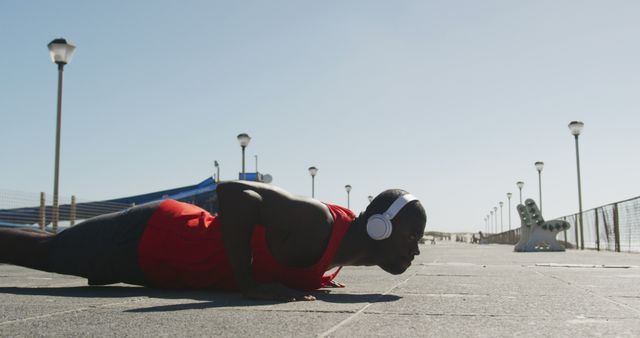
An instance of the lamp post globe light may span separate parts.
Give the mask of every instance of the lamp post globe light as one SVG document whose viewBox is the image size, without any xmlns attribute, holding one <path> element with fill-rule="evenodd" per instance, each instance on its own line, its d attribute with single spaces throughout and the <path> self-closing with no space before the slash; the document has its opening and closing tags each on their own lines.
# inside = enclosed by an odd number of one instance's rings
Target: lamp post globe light
<svg viewBox="0 0 640 338">
<path fill-rule="evenodd" d="M 508 198 L 508 221 L 509 227 L 508 229 L 510 232 L 511 228 L 511 212 L 510 208 L 511 202 L 510 202 L 512 195 L 511 191 L 506 194 Z"/>
<path fill-rule="evenodd" d="M 581 187 L 580 161 L 579 158 L 579 147 L 578 138 L 584 126 L 584 123 L 580 121 L 571 121 L 568 126 L 571 132 L 575 139 L 576 159 L 577 171 L 578 193 L 579 211 L 580 245 L 581 249 L 584 249 L 583 223 L 583 218 L 582 214 L 583 212 L 582 208 Z M 576 233 L 576 242 L 578 237 Z M 599 239 L 598 241 L 598 250 L 599 248 Z M 577 226 L 576 231 L 577 233 Z"/>
<path fill-rule="evenodd" d="M 350 185 L 345 185 L 345 189 L 347 193 L 347 208 L 350 209 L 350 191 L 352 190 L 352 186 Z"/>
<path fill-rule="evenodd" d="M 237 138 L 239 142 L 242 149 L 242 177 L 241 175 L 242 180 L 246 180 L 245 171 L 245 150 L 249 143 L 251 139 L 249 135 L 245 133 L 240 133 L 242 134 L 238 134 Z"/>
<path fill-rule="evenodd" d="M 505 204 L 501 201 L 499 202 L 500 210 L 500 232 L 503 232 L 503 204 Z"/>
<path fill-rule="evenodd" d="M 57 232 L 59 216 L 58 198 L 59 186 L 59 170 L 60 148 L 62 105 L 63 73 L 64 66 L 70 62 L 76 47 L 73 43 L 62 38 L 58 38 L 51 41 L 47 46 L 49 50 L 52 62 L 58 65 L 58 79 L 57 102 L 56 136 L 55 151 L 54 178 L 53 203 L 52 227 L 53 233 Z"/>
<path fill-rule="evenodd" d="M 541 173 L 544 167 L 544 162 L 540 161 L 536 161 L 538 162 L 535 162 L 535 167 L 538 172 L 539 180 L 539 209 L 542 214 L 542 199 L 541 180 Z"/>
<path fill-rule="evenodd" d="M 367 197 L 369 202 L 370 204 L 374 198 L 372 195 L 370 195 Z"/>
<path fill-rule="evenodd" d="M 522 189 L 524 185 L 524 182 L 522 181 L 518 181 L 516 184 L 519 190 L 519 194 L 520 200 L 519 204 L 522 204 Z"/>
<path fill-rule="evenodd" d="M 312 198 L 314 198 L 314 180 L 316 175 L 318 171 L 318 168 L 312 166 L 308 168 L 308 170 L 311 176 L 312 180 Z"/>
</svg>

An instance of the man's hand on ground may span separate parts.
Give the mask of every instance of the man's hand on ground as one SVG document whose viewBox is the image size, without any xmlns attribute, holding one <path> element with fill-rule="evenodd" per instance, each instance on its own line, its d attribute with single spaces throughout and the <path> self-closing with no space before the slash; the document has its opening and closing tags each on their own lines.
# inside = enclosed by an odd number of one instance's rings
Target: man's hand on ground
<svg viewBox="0 0 640 338">
<path fill-rule="evenodd" d="M 324 285 L 324 287 L 331 288 L 343 288 L 346 286 L 343 284 L 332 280 Z"/>
<path fill-rule="evenodd" d="M 296 301 L 312 301 L 317 299 L 314 296 L 295 290 L 289 288 L 279 283 L 271 283 L 269 284 L 258 284 L 251 289 L 244 292 L 244 296 L 252 299 L 281 301 L 287 302 Z"/>
</svg>

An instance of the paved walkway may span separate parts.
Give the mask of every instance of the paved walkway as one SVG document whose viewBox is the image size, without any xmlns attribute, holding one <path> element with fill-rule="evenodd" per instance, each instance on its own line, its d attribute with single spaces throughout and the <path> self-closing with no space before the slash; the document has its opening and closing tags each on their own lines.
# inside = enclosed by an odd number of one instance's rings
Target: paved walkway
<svg viewBox="0 0 640 338">
<path fill-rule="evenodd" d="M 476 245 L 442 242 L 435 245 L 424 244 L 414 265 L 404 275 L 392 276 L 377 268 L 344 268 L 338 279 L 348 286 L 317 297 L 319 301 L 278 304 L 245 300 L 238 295 L 227 293 L 153 290 L 125 285 L 102 287 L 88 287 L 83 279 L 41 272 L 0 264 L 0 337 L 71 336 L 218 336 L 292 337 L 331 336 L 345 337 L 378 336 L 415 337 L 429 336 L 438 337 L 552 336 L 557 337 L 609 336 L 640 337 L 640 254 L 619 254 L 604 252 L 514 253 L 509 245 Z"/>
</svg>

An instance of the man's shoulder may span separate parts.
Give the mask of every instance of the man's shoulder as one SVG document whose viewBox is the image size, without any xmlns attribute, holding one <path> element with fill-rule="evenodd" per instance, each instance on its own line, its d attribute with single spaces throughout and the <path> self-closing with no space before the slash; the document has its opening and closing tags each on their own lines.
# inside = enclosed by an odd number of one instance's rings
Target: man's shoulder
<svg viewBox="0 0 640 338">
<path fill-rule="evenodd" d="M 354 220 L 357 216 L 349 209 L 339 205 L 331 203 L 323 202 L 323 204 L 327 207 L 335 221 L 337 221 L 337 220 L 350 222 Z"/>
</svg>

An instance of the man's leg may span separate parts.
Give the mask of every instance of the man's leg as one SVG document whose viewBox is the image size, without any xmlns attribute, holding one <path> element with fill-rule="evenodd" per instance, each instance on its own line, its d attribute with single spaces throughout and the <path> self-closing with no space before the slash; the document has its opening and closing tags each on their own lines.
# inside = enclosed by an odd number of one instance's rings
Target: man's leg
<svg viewBox="0 0 640 338">
<path fill-rule="evenodd" d="M 22 229 L 0 228 L 0 263 L 5 263 L 22 266 L 39 270 L 49 271 L 47 260 L 49 252 L 51 240 L 55 235 L 47 232 L 33 229 Z"/>
<path fill-rule="evenodd" d="M 49 254 L 47 259 L 50 270 L 57 273 L 84 277 L 88 279 L 90 285 L 103 285 L 121 282 L 139 285 L 147 285 L 146 280 L 138 264 L 138 245 L 148 221 L 156 210 L 160 202 L 141 205 L 117 212 L 94 217 L 61 232 L 51 240 Z"/>
</svg>

